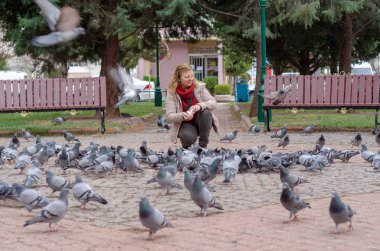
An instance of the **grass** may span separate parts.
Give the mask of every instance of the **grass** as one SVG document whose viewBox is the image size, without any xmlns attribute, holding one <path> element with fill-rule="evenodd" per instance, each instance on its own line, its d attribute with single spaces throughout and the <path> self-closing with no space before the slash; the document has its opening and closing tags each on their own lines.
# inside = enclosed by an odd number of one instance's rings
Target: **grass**
<svg viewBox="0 0 380 251">
<path fill-rule="evenodd" d="M 313 124 L 323 129 L 327 128 L 330 129 L 355 128 L 361 129 L 374 128 L 374 117 L 375 109 L 365 109 L 349 111 L 346 113 L 342 113 L 336 109 L 299 109 L 295 110 L 289 109 L 272 109 L 272 117 L 271 126 L 274 127 L 286 126 L 303 127 Z M 247 116 L 249 115 L 250 107 L 250 103 L 237 103 L 243 113 Z M 251 118 L 252 123 L 258 123 L 257 118 L 257 117 Z"/>
<path fill-rule="evenodd" d="M 95 111 L 72 111 L 42 112 L 28 112 L 25 117 L 21 116 L 23 114 L 19 112 L 15 113 L 0 113 L 0 131 L 18 132 L 23 128 L 31 131 L 36 134 L 44 135 L 48 134 L 50 130 L 58 130 L 85 129 L 96 130 L 100 128 L 100 118 L 94 118 Z M 127 113 L 135 117 L 140 117 L 152 113 L 156 115 L 165 113 L 162 107 L 155 107 L 154 102 L 135 102 L 129 105 L 124 105 L 120 107 L 121 113 Z M 106 128 L 115 128 L 117 132 L 125 131 L 127 129 L 127 125 L 123 123 L 123 119 L 106 119 Z M 55 118 L 62 115 L 66 115 L 70 118 L 61 125 L 54 125 L 50 122 Z"/>
</svg>

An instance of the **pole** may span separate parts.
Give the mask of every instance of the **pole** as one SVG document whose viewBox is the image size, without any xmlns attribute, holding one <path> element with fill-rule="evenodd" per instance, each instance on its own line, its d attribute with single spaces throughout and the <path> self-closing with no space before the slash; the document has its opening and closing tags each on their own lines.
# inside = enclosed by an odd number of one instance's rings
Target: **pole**
<svg viewBox="0 0 380 251">
<path fill-rule="evenodd" d="M 257 97 L 258 97 L 258 121 L 260 122 L 264 122 L 265 118 L 264 113 L 262 108 L 263 104 L 263 99 L 262 95 L 264 94 L 264 81 L 266 73 L 266 17 L 265 13 L 266 5 L 266 0 L 260 0 L 259 5 L 260 3 L 261 19 L 261 49 L 262 59 L 261 68 L 260 81 L 260 85 Z"/>
<path fill-rule="evenodd" d="M 158 107 L 162 107 L 162 95 L 160 86 L 159 71 L 159 60 L 160 62 L 159 55 L 159 49 L 160 37 L 158 27 L 158 23 L 156 20 L 156 35 L 157 39 L 156 46 L 156 74 L 155 93 L 155 106 Z"/>
</svg>

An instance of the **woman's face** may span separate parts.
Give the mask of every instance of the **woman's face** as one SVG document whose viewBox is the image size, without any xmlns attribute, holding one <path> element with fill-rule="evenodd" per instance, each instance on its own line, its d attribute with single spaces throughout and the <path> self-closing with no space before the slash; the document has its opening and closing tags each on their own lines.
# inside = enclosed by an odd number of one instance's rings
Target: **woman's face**
<svg viewBox="0 0 380 251">
<path fill-rule="evenodd" d="M 179 85 L 180 84 L 182 88 L 189 88 L 193 82 L 194 78 L 194 76 L 193 71 L 184 71 L 180 76 L 180 81 Z"/>
</svg>

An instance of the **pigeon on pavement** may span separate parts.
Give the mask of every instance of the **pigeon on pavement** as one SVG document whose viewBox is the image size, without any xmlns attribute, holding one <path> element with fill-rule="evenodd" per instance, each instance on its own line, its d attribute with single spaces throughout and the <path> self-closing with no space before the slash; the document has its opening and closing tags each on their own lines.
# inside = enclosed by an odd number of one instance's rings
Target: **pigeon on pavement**
<svg viewBox="0 0 380 251">
<path fill-rule="evenodd" d="M 159 230 L 166 227 L 173 228 L 173 226 L 160 211 L 156 208 L 151 206 L 147 198 L 143 197 L 140 199 L 139 208 L 139 216 L 140 220 L 143 225 L 144 226 L 149 229 L 149 239 L 153 239 L 155 233 Z"/>
<path fill-rule="evenodd" d="M 93 190 L 89 184 L 83 182 L 82 177 L 78 175 L 74 184 L 72 190 L 74 198 L 79 201 L 82 205 L 84 210 L 86 204 L 90 201 L 96 201 L 102 204 L 107 204 L 108 202 L 100 195 Z"/>
<path fill-rule="evenodd" d="M 352 139 L 350 143 L 352 144 L 352 145 L 351 149 L 353 146 L 359 147 L 360 147 L 360 146 L 362 142 L 362 138 L 360 133 L 358 133 L 358 135 L 357 133 L 353 139 Z"/>
<path fill-rule="evenodd" d="M 275 134 L 271 135 L 271 138 L 280 138 L 280 139 L 284 137 L 285 137 L 285 136 L 287 133 L 287 127 L 283 127 L 279 129 Z"/>
<path fill-rule="evenodd" d="M 182 189 L 182 188 L 176 181 L 174 177 L 168 170 L 163 167 L 161 167 L 155 177 L 156 182 L 163 188 L 167 190 L 166 194 L 168 195 L 169 193 L 172 188 L 177 188 Z"/>
<path fill-rule="evenodd" d="M 236 138 L 238 130 L 234 130 L 234 131 L 227 133 L 224 137 L 220 139 L 220 141 L 224 141 L 228 140 L 230 142 L 234 140 Z"/>
<path fill-rule="evenodd" d="M 195 177 L 192 185 L 190 189 L 190 194 L 192 199 L 201 209 L 201 213 L 203 216 L 207 216 L 207 211 L 208 207 L 213 207 L 220 210 L 223 210 L 223 207 L 217 201 L 216 203 L 216 199 L 203 183 L 200 178 L 196 177 Z"/>
<path fill-rule="evenodd" d="M 354 229 L 353 228 L 352 223 L 352 219 L 354 215 L 356 212 L 353 211 L 348 204 L 342 202 L 339 196 L 336 192 L 332 192 L 332 197 L 329 208 L 329 213 L 336 226 L 336 231 L 338 234 L 338 227 L 340 223 L 350 222 L 349 223 L 349 231 Z"/>
<path fill-rule="evenodd" d="M 290 188 L 287 182 L 283 183 L 283 188 L 280 199 L 281 203 L 285 209 L 287 209 L 290 213 L 289 218 L 287 222 L 290 222 L 291 218 L 294 216 L 293 220 L 298 220 L 297 216 L 297 212 L 305 208 L 311 208 L 309 203 L 305 202 L 295 193 L 290 189 Z"/>
<path fill-rule="evenodd" d="M 290 142 L 289 135 L 287 135 L 281 139 L 278 145 L 278 147 L 280 147 L 284 148 L 288 145 L 289 145 Z"/>
<path fill-rule="evenodd" d="M 321 149 L 325 144 L 325 139 L 322 133 L 321 135 L 316 142 L 316 145 L 319 145 Z"/>
<path fill-rule="evenodd" d="M 375 155 L 376 154 L 368 150 L 367 146 L 364 144 L 362 144 L 361 147 L 361 155 L 364 160 L 370 163 L 372 163 L 372 161 Z"/>
<path fill-rule="evenodd" d="M 47 206 L 50 202 L 48 198 L 39 192 L 33 189 L 30 189 L 21 185 L 22 184 L 15 183 L 12 185 L 18 194 L 19 195 L 18 200 L 29 212 L 33 210 L 33 209 L 40 208 Z"/>
<path fill-rule="evenodd" d="M 281 87 L 278 91 L 272 92 L 268 94 L 263 94 L 262 97 L 266 99 L 273 100 L 272 104 L 275 105 L 277 105 L 281 103 L 287 94 L 291 89 L 292 88 L 291 85 L 289 85 L 285 87 Z"/>
<path fill-rule="evenodd" d="M 30 133 L 30 132 L 25 129 L 22 129 L 22 135 L 23 139 L 24 139 L 29 142 L 30 139 L 35 137 Z"/>
<path fill-rule="evenodd" d="M 49 223 L 49 228 L 51 232 L 51 225 L 58 222 L 63 218 L 66 213 L 68 209 L 68 200 L 67 196 L 69 192 L 67 189 L 63 189 L 60 193 L 59 199 L 51 202 L 46 206 L 44 207 L 40 213 L 33 218 L 26 221 L 24 225 L 24 227 L 37 223 L 41 223 L 44 222 Z"/>
<path fill-rule="evenodd" d="M 169 121 L 161 115 L 159 115 L 157 121 L 157 125 L 162 129 L 166 129 L 167 131 L 171 129 L 171 125 Z"/>
<path fill-rule="evenodd" d="M 249 129 L 248 131 L 253 133 L 255 135 L 260 132 L 260 127 L 256 125 L 253 124 Z"/>
<path fill-rule="evenodd" d="M 70 189 L 72 188 L 72 184 L 67 180 L 64 178 L 60 176 L 55 175 L 52 171 L 48 170 L 45 172 L 46 178 L 46 182 L 49 187 L 53 190 L 52 193 L 57 192 L 55 191 L 60 191 L 63 189 Z"/>
<path fill-rule="evenodd" d="M 118 64 L 116 68 L 112 67 L 108 67 L 108 73 L 111 78 L 118 88 L 120 93 L 118 102 L 113 106 L 115 108 L 119 108 L 122 104 L 126 103 L 130 103 L 134 101 L 138 95 L 138 92 L 135 90 L 132 77 L 119 65 Z"/>
<path fill-rule="evenodd" d="M 32 38 L 32 45 L 40 47 L 46 47 L 67 42 L 71 41 L 80 35 L 85 33 L 85 29 L 81 27 L 78 27 L 81 19 L 77 10 L 71 7 L 67 6 L 64 7 L 60 10 L 48 0 L 34 0 L 41 10 L 44 17 L 47 22 L 49 27 L 52 32 L 47 35 L 39 36 Z"/>
<path fill-rule="evenodd" d="M 314 128 L 317 126 L 313 125 L 308 125 L 310 126 L 306 126 L 301 133 L 302 134 L 310 135 L 312 132 L 313 134 Z"/>
<path fill-rule="evenodd" d="M 80 142 L 73 134 L 65 130 L 63 132 L 64 139 L 65 138 L 69 143 L 73 141 Z"/>
<path fill-rule="evenodd" d="M 303 179 L 297 176 L 296 174 L 290 173 L 288 169 L 282 166 L 279 167 L 280 171 L 280 179 L 282 183 L 287 183 L 291 190 L 293 190 L 295 186 L 298 186 L 299 184 L 306 183 L 310 183 L 305 179 Z"/>
</svg>

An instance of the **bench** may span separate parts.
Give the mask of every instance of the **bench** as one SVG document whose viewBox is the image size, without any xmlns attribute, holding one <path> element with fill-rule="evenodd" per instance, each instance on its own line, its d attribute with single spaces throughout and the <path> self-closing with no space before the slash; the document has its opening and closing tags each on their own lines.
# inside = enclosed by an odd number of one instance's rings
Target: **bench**
<svg viewBox="0 0 380 251">
<path fill-rule="evenodd" d="M 31 111 L 35 112 L 40 111 L 81 110 L 100 110 L 101 122 L 100 132 L 105 133 L 105 124 L 104 113 L 106 106 L 106 82 L 105 77 L 97 77 L 95 78 L 68 78 L 40 79 L 18 80 L 0 80 L 0 113 L 10 113 L 20 111 Z"/>
<path fill-rule="evenodd" d="M 373 132 L 376 133 L 378 124 L 378 111 L 380 107 L 379 96 L 380 75 L 322 75 L 318 76 L 300 75 L 298 76 L 266 76 L 264 82 L 264 93 L 269 93 L 277 90 L 281 87 L 291 85 L 292 87 L 291 91 L 287 94 L 282 103 L 276 105 L 272 105 L 270 100 L 264 100 L 263 107 L 265 118 L 265 127 L 270 132 L 269 117 L 269 109 L 290 109 L 294 108 L 301 109 L 334 109 L 338 108 L 368 109 L 375 109 L 375 127 Z"/>
</svg>

